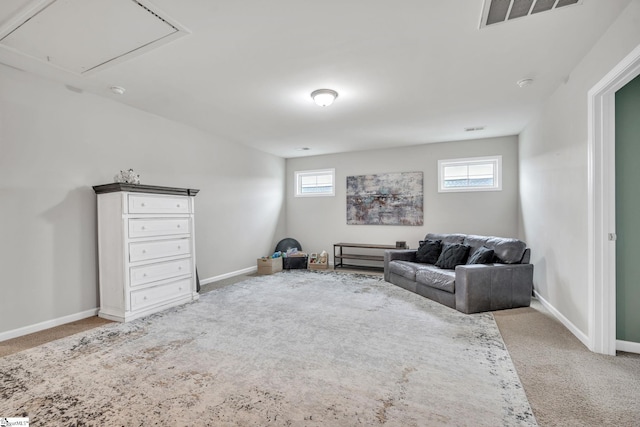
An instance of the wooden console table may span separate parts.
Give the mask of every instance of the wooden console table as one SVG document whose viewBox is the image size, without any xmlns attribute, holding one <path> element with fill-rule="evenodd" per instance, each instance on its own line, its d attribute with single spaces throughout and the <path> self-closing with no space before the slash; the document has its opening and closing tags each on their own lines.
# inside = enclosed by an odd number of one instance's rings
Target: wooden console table
<svg viewBox="0 0 640 427">
<path fill-rule="evenodd" d="M 343 248 L 353 248 L 371 250 L 380 250 L 397 249 L 395 245 L 364 244 L 356 243 L 336 243 L 334 246 L 334 269 L 341 268 L 355 268 L 379 270 L 383 270 L 384 266 L 350 264 L 346 264 L 343 260 L 356 260 L 380 262 L 384 263 L 384 253 L 379 255 L 348 253 L 343 253 Z"/>
</svg>

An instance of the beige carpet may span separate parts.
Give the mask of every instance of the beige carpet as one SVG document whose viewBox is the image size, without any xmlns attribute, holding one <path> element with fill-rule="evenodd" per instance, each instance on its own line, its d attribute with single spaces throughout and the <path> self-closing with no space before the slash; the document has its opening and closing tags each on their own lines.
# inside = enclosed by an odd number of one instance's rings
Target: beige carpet
<svg viewBox="0 0 640 427">
<path fill-rule="evenodd" d="M 597 426 L 640 426 L 640 355 L 619 352 L 617 356 L 606 356 L 591 352 L 535 299 L 531 307 L 494 312 L 494 317 L 506 344 L 539 425 L 544 426 L 580 427 Z"/>
</svg>

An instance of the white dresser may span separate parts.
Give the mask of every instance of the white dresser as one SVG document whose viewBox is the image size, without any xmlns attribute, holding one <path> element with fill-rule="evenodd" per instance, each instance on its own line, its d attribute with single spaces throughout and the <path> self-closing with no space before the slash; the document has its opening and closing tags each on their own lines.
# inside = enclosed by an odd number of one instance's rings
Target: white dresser
<svg viewBox="0 0 640 427">
<path fill-rule="evenodd" d="M 99 316 L 107 319 L 125 322 L 178 305 L 198 299 L 196 276 L 194 222 L 194 198 L 199 190 L 118 183 L 93 186 L 97 196 L 99 268 L 100 307 Z"/>
</svg>

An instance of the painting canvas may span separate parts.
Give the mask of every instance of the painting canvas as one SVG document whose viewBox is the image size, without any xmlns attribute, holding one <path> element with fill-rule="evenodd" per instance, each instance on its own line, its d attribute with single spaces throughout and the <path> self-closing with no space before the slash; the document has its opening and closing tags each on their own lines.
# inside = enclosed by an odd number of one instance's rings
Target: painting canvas
<svg viewBox="0 0 640 427">
<path fill-rule="evenodd" d="M 354 176 L 347 176 L 347 224 L 356 225 L 400 225 L 419 226 L 423 225 L 423 172 L 405 172 L 403 173 L 390 173 Z"/>
</svg>

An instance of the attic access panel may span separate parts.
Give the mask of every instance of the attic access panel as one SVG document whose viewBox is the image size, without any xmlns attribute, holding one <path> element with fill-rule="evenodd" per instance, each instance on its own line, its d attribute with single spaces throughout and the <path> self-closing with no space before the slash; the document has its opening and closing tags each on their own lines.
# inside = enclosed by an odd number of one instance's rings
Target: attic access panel
<svg viewBox="0 0 640 427">
<path fill-rule="evenodd" d="M 185 29 L 163 17 L 142 0 L 39 0 L 34 2 L 29 10 L 16 17 L 7 27 L 0 29 L 0 45 L 30 57 L 77 74 L 83 74 L 131 58 L 188 33 Z"/>
<path fill-rule="evenodd" d="M 480 26 L 481 28 L 487 26 L 527 16 L 538 13 L 557 9 L 562 7 L 581 4 L 583 0 L 485 0 L 483 10 Z"/>
</svg>

